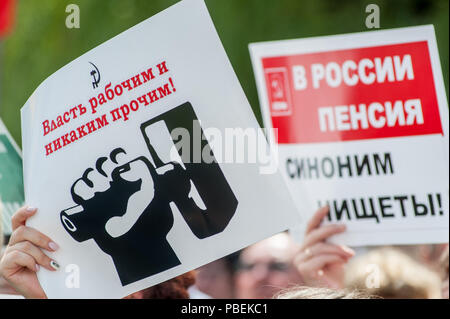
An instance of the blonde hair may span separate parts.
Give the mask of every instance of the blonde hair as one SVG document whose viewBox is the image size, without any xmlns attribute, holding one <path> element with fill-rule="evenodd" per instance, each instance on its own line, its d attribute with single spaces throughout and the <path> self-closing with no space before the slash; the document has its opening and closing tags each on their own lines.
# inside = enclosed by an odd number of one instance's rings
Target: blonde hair
<svg viewBox="0 0 450 319">
<path fill-rule="evenodd" d="M 346 287 L 366 290 L 368 293 L 380 296 L 384 298 L 401 299 L 416 299 L 439 298 L 440 294 L 440 283 L 439 276 L 404 253 L 396 249 L 387 247 L 375 249 L 351 261 L 346 269 L 345 282 Z M 371 278 L 374 281 L 370 282 Z"/>
<path fill-rule="evenodd" d="M 295 287 L 290 289 L 284 290 L 274 296 L 274 299 L 379 299 L 379 297 L 367 294 L 367 293 L 354 289 L 355 290 L 345 289 L 335 289 L 319 287 L 309 287 Z"/>
</svg>

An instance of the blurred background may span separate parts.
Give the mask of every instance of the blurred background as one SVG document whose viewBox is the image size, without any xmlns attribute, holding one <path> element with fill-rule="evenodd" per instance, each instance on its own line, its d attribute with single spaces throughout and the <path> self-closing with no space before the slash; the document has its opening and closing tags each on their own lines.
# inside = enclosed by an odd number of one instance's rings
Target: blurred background
<svg viewBox="0 0 450 319">
<path fill-rule="evenodd" d="M 39 84 L 64 65 L 109 39 L 177 2 L 177 0 L 0 0 L 0 117 L 16 141 L 21 146 L 20 109 Z M 222 42 L 258 120 L 262 124 L 256 87 L 248 50 L 248 43 L 255 42 L 290 39 L 366 31 L 366 7 L 371 3 L 380 7 L 380 29 L 385 29 L 430 24 L 435 27 L 447 97 L 449 93 L 449 0 L 220 0 L 205 0 Z M 198 270 L 196 290 L 189 292 L 202 298 L 206 295 L 216 298 L 261 298 L 262 294 L 272 295 L 273 291 L 266 292 L 259 289 L 260 286 L 282 286 L 290 274 L 278 260 L 272 260 L 270 247 L 274 243 L 286 254 L 291 252 L 292 243 L 279 234 L 257 246 L 207 265 Z M 444 296 L 448 297 L 448 246 L 444 245 L 401 247 L 401 251 L 379 250 L 367 255 L 366 259 L 355 261 L 359 269 L 365 269 L 360 263 L 373 264 L 374 260 L 386 260 L 387 269 L 381 269 L 389 275 L 393 270 L 391 278 L 397 293 L 402 289 L 401 296 L 389 290 L 390 281 L 386 284 L 388 295 L 378 290 L 377 295 L 400 298 L 434 298 L 431 287 L 440 290 L 440 280 L 427 272 L 427 268 L 440 276 L 444 268 Z M 65 24 L 68 14 L 65 8 L 70 4 L 77 4 L 80 10 L 80 29 L 68 29 Z M 256 265 L 259 259 L 269 259 L 273 269 L 257 282 L 250 267 Z M 366 278 L 354 276 L 347 280 L 354 286 Z M 399 275 L 396 270 L 411 269 L 407 278 Z M 445 265 L 441 267 L 441 254 L 446 249 Z M 5 286 L 0 277 L 0 294 Z M 353 267 L 349 274 L 357 274 Z M 259 251 L 259 255 L 253 253 L 251 249 Z M 281 239 L 286 246 L 278 245 Z M 303 273 L 303 279 L 308 277 Z"/>
<path fill-rule="evenodd" d="M 10 2 L 14 4 L 12 25 L 7 33 L 0 37 L 0 115 L 16 141 L 21 145 L 20 124 L 20 109 L 39 84 L 55 71 L 84 53 L 138 23 L 177 2 L 177 0 L 110 0 L 106 1 L 78 0 L 0 0 L 0 2 Z M 380 7 L 380 25 L 382 29 L 428 24 L 434 24 L 444 76 L 447 97 L 449 92 L 449 0 L 263 0 L 205 0 L 222 42 L 258 120 L 262 124 L 256 88 L 247 45 L 252 42 L 288 39 L 366 31 L 365 20 L 369 13 L 365 12 L 366 6 L 373 3 Z M 72 3 L 80 7 L 80 29 L 68 29 L 65 25 L 66 17 L 70 14 L 65 12 L 66 6 Z M 0 5 L 0 10 L 6 11 Z"/>
</svg>

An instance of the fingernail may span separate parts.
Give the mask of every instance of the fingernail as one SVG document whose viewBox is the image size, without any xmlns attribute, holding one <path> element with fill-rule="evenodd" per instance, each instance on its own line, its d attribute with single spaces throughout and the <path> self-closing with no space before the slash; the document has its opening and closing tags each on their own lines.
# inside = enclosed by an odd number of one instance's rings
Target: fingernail
<svg viewBox="0 0 450 319">
<path fill-rule="evenodd" d="M 51 250 L 56 251 L 59 247 L 56 243 L 52 242 L 51 241 L 48 245 Z"/>
<path fill-rule="evenodd" d="M 52 260 L 50 263 L 51 267 L 55 269 L 55 270 L 59 270 L 60 266 L 56 261 Z"/>
<path fill-rule="evenodd" d="M 31 207 L 27 207 L 26 211 L 27 209 L 27 212 L 32 212 L 36 209 L 35 208 L 30 206 Z"/>
<path fill-rule="evenodd" d="M 345 246 L 341 246 L 341 249 L 347 253 L 353 255 L 355 254 L 355 251 L 354 250 L 350 248 Z"/>
<path fill-rule="evenodd" d="M 37 263 L 35 266 L 36 272 L 38 272 L 40 268 L 40 267 Z"/>
</svg>

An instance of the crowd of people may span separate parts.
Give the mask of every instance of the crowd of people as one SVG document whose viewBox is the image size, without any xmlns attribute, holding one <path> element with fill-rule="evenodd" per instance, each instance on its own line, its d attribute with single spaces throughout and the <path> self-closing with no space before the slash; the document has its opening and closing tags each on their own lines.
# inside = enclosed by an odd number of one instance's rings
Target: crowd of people
<svg viewBox="0 0 450 319">
<path fill-rule="evenodd" d="M 256 299 L 272 298 L 283 299 L 369 299 L 373 298 L 410 299 L 449 298 L 449 251 L 448 244 L 384 247 L 367 247 L 354 249 L 329 243 L 331 236 L 347 231 L 344 225 L 323 225 L 322 221 L 328 215 L 328 208 L 324 207 L 316 212 L 308 223 L 302 245 L 297 244 L 288 232 L 283 232 L 202 267 L 152 287 L 136 292 L 126 299 L 173 299 L 177 298 Z M 0 295 L 21 296 L 28 298 L 47 298 L 37 278 L 37 273 L 42 266 L 51 271 L 58 271 L 58 265 L 46 255 L 44 251 L 54 251 L 60 248 L 50 238 L 36 230 L 26 226 L 26 220 L 38 212 L 36 208 L 23 207 L 12 218 L 12 233 L 6 246 L 1 253 L 0 270 Z"/>
<path fill-rule="evenodd" d="M 213 298 L 282 298 L 291 298 L 308 299 L 313 298 L 336 299 L 348 298 L 427 299 L 448 298 L 448 244 L 381 247 L 366 247 L 353 250 L 349 247 L 333 245 L 327 241 L 331 236 L 345 231 L 345 227 L 337 225 L 322 226 L 322 221 L 328 212 L 326 207 L 315 213 L 308 225 L 303 243 L 299 246 L 287 232 L 279 234 L 255 244 L 234 255 L 216 261 L 197 270 L 197 279 L 195 288 Z M 221 290 L 214 289 L 222 286 Z"/>
</svg>

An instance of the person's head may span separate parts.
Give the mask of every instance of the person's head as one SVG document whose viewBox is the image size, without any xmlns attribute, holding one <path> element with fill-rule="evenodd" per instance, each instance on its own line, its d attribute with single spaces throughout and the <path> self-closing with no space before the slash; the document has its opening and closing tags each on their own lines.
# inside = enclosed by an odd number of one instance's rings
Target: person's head
<svg viewBox="0 0 450 319">
<path fill-rule="evenodd" d="M 246 298 L 250 299 L 259 298 L 270 298 L 279 291 L 288 287 L 293 284 L 302 284 L 301 279 L 296 269 L 293 265 L 293 260 L 298 248 L 297 246 L 287 233 L 281 233 L 244 249 L 240 255 L 235 276 L 235 296 L 238 298 Z"/>
<path fill-rule="evenodd" d="M 357 290 L 343 289 L 334 289 L 322 287 L 303 287 L 296 287 L 286 290 L 282 291 L 274 296 L 274 299 L 379 299 L 379 297 L 368 294 L 362 291 Z"/>
<path fill-rule="evenodd" d="M 196 287 L 202 292 L 215 299 L 230 299 L 234 297 L 233 274 L 232 263 L 226 258 L 221 258 L 197 269 L 196 280 Z"/>
<path fill-rule="evenodd" d="M 445 244 L 422 244 L 418 245 L 399 245 L 391 246 L 405 253 L 420 263 L 426 266 L 433 271 L 440 272 L 441 270 L 441 255 L 445 252 L 447 245 Z"/>
<path fill-rule="evenodd" d="M 439 276 L 406 254 L 396 249 L 387 247 L 374 249 L 363 255 L 356 258 L 347 265 L 345 280 L 346 287 L 364 290 L 371 294 L 375 295 L 388 299 L 416 299 L 439 298 L 440 294 L 439 286 L 440 286 Z"/>
<path fill-rule="evenodd" d="M 162 283 L 142 290 L 132 294 L 123 299 L 189 299 L 189 295 L 188 288 L 195 283 L 195 272 L 191 271 Z"/>
</svg>

